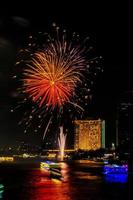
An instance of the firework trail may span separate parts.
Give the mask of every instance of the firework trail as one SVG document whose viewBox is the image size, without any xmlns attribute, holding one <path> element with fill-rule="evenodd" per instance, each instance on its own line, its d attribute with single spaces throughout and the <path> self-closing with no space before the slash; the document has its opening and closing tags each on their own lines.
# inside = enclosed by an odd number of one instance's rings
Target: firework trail
<svg viewBox="0 0 133 200">
<path fill-rule="evenodd" d="M 52 115 L 48 123 L 44 132 L 43 139 L 44 140 L 46 134 L 50 124 L 52 119 Z"/>
</svg>

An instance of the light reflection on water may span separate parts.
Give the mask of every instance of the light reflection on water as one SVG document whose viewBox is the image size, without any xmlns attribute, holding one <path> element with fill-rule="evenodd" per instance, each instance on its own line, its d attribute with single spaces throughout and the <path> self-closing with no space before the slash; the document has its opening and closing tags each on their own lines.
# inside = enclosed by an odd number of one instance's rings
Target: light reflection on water
<svg viewBox="0 0 133 200">
<path fill-rule="evenodd" d="M 74 173 L 78 179 L 82 179 L 95 180 L 101 179 L 101 177 L 94 175 L 90 174 L 92 173 L 86 172 L 78 171 L 80 172 L 76 172 Z"/>
<path fill-rule="evenodd" d="M 2 199 L 3 198 L 4 186 L 3 184 L 0 184 L 0 199 Z"/>
<path fill-rule="evenodd" d="M 128 174 L 107 174 L 105 175 L 104 175 L 106 182 L 111 183 L 126 183 L 127 182 Z"/>
<path fill-rule="evenodd" d="M 68 172 L 68 166 L 64 163 L 62 163 L 62 168 L 61 172 L 64 178 L 61 180 L 56 178 L 56 179 L 51 177 L 50 179 L 49 176 L 46 176 L 45 171 L 41 170 L 31 171 L 28 177 L 27 178 L 27 182 L 29 186 L 30 190 L 29 193 L 29 200 L 66 200 L 70 200 L 71 198 L 70 193 L 71 195 L 71 189 L 69 181 Z M 26 188 L 25 188 L 26 190 L 28 189 Z M 35 178 L 32 178 L 33 177 Z"/>
<path fill-rule="evenodd" d="M 115 200 L 122 199 L 129 191 L 126 187 L 126 182 L 123 181 L 124 187 L 123 185 L 121 191 L 121 185 L 116 185 L 111 182 L 109 178 L 102 175 L 102 173 L 97 173 L 98 168 L 97 170 L 94 166 L 94 169 L 89 167 L 88 164 L 85 166 L 77 164 L 75 165 L 68 165 L 62 162 L 61 166 L 62 168 L 61 172 L 64 178 L 62 180 L 58 179 L 50 178 L 48 172 L 43 170 L 40 170 L 39 167 L 35 169 L 33 167 L 29 168 L 27 167 L 25 170 L 21 167 L 20 169 L 16 168 L 9 169 L 3 168 L 2 171 L 0 167 L 0 179 L 5 187 L 4 188 L 3 198 L 0 198 L 2 200 L 61 200 Z"/>
</svg>

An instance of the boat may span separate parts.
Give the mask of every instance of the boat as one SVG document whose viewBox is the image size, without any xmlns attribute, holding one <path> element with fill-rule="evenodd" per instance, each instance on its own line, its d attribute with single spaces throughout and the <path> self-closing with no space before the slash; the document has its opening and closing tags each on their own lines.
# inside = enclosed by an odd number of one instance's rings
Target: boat
<svg viewBox="0 0 133 200">
<path fill-rule="evenodd" d="M 61 167 L 60 168 L 60 163 L 51 161 L 45 161 L 40 163 L 40 168 L 42 169 L 49 170 L 54 168 L 58 169 L 56 168 L 60 169 Z"/>
<path fill-rule="evenodd" d="M 106 164 L 108 165 L 104 165 L 103 168 L 103 173 L 106 174 L 123 174 L 128 173 L 128 165 L 126 164 L 119 165 L 117 164 Z"/>
<path fill-rule="evenodd" d="M 41 162 L 40 165 L 41 170 L 45 170 L 49 172 L 50 176 L 50 178 L 62 179 L 63 177 L 62 176 L 60 163 L 51 161 L 44 161 L 46 162 Z"/>
</svg>

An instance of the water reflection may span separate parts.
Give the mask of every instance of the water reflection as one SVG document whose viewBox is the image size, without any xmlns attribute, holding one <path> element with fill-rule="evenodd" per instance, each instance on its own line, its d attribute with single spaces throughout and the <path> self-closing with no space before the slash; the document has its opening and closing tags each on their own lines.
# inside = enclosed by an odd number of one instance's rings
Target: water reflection
<svg viewBox="0 0 133 200">
<path fill-rule="evenodd" d="M 3 198 L 4 186 L 3 184 L 0 184 L 0 199 L 2 199 Z"/>
<path fill-rule="evenodd" d="M 81 200 L 83 199 L 83 195 L 85 195 L 84 199 L 88 199 L 87 200 L 91 199 L 92 194 L 91 193 L 93 190 L 98 191 L 98 186 L 96 190 L 95 186 L 100 183 L 96 182 L 102 178 L 100 177 L 92 174 L 88 172 L 79 171 L 79 169 L 74 167 L 75 168 L 69 166 L 65 163 L 61 163 L 61 172 L 63 179 L 57 178 L 56 179 L 51 177 L 51 178 L 47 175 L 45 170 L 40 170 L 40 169 L 32 171 L 28 174 L 26 182 L 26 186 L 28 184 L 29 189 L 28 190 L 28 194 L 27 199 L 30 200 L 77 200 Z M 88 180 L 90 185 L 89 188 L 91 190 L 88 190 Z M 26 187 L 25 188 L 24 195 L 27 191 Z M 93 181 L 95 181 L 95 185 L 94 186 Z M 89 194 L 89 199 L 88 196 L 88 192 Z M 25 195 L 24 198 L 26 199 Z"/>
<path fill-rule="evenodd" d="M 87 164 L 83 165 L 79 163 L 69 163 L 69 166 L 65 163 L 61 163 L 61 172 L 64 179 L 56 178 L 56 179 L 49 174 L 47 170 L 41 170 L 38 163 L 36 166 L 35 164 L 29 165 L 14 165 L 13 167 L 9 166 L 0 167 L 0 178 L 1 182 L 0 183 L 4 185 L 4 190 L 2 187 L 2 194 L 0 198 L 2 200 L 52 200 L 103 200 L 107 199 L 112 200 L 116 200 L 121 199 L 126 196 L 131 192 L 127 187 L 131 182 L 132 185 L 132 176 L 129 183 L 129 176 L 127 179 L 127 174 L 119 175 L 110 174 L 102 175 L 102 169 L 97 168 Z M 125 184 L 115 184 L 119 182 Z"/>
<path fill-rule="evenodd" d="M 86 172 L 78 171 L 80 172 L 75 172 L 74 174 L 76 175 L 77 179 L 82 179 L 95 180 L 101 179 L 101 177 L 94 175 L 90 174 L 92 173 Z"/>
<path fill-rule="evenodd" d="M 109 183 L 126 183 L 127 182 L 128 174 L 107 174 L 103 177 L 105 177 L 105 181 Z"/>
<path fill-rule="evenodd" d="M 32 171 L 29 173 L 26 179 L 26 186 L 28 182 L 29 191 L 29 195 L 27 197 L 28 200 L 66 200 L 70 200 L 71 198 L 70 196 L 71 192 L 71 188 L 69 183 L 68 174 L 68 167 L 65 163 L 61 163 L 61 171 L 63 178 L 64 179 L 52 178 L 52 177 L 50 178 L 46 172 L 46 170 L 40 170 L 40 169 Z M 27 191 L 27 187 L 25 187 L 25 192 Z"/>
</svg>

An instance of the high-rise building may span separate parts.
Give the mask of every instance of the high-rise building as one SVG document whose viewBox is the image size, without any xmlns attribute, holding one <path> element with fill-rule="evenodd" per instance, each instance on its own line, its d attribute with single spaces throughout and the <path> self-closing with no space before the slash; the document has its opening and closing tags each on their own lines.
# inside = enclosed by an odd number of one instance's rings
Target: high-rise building
<svg viewBox="0 0 133 200">
<path fill-rule="evenodd" d="M 105 148 L 105 121 L 100 119 L 96 120 L 75 120 L 75 132 L 74 149 L 77 150 L 79 149 L 84 150 L 95 150 L 101 148 Z"/>
<path fill-rule="evenodd" d="M 132 123 L 133 109 L 133 103 L 126 102 L 122 102 L 119 106 L 118 108 L 116 129 L 116 136 L 117 146 L 124 142 L 124 141 L 129 140 L 133 140 L 133 133 L 132 135 L 133 129 Z"/>
<path fill-rule="evenodd" d="M 116 119 L 116 145 L 118 146 L 128 141 L 132 142 L 133 144 L 133 127 L 132 123 L 133 113 L 133 95 L 132 91 L 126 91 L 125 93 L 121 95 L 120 99 L 117 106 Z"/>
</svg>

